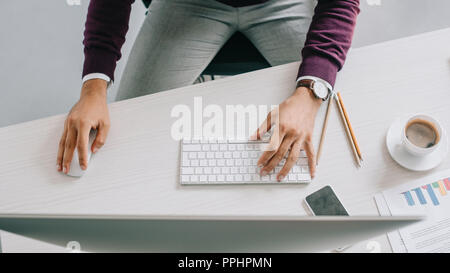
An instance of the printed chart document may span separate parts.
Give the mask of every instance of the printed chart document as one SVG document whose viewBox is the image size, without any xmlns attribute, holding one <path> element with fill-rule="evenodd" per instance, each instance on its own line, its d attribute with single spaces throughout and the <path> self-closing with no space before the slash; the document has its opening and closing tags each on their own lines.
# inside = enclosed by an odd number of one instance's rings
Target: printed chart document
<svg viewBox="0 0 450 273">
<path fill-rule="evenodd" d="M 399 234 L 406 248 L 407 252 L 450 252 L 450 170 L 446 170 L 393 188 L 382 192 L 383 196 L 391 215 L 427 215 L 426 219 L 416 224 L 400 229 Z M 397 249 L 401 249 L 398 241 L 398 237 L 393 236 L 397 241 L 395 244 Z M 377 203 L 382 203 L 382 200 L 378 200 Z"/>
</svg>

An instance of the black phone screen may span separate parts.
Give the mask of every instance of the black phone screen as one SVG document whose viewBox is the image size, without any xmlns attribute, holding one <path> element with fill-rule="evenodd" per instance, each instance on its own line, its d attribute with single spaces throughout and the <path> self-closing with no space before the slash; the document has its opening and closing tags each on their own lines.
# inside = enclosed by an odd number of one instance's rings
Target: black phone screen
<svg viewBox="0 0 450 273">
<path fill-rule="evenodd" d="M 311 194 L 306 197 L 306 201 L 311 209 L 315 215 L 320 216 L 318 215 L 325 216 L 331 216 L 335 215 L 348 216 L 347 212 L 330 186 L 326 186 Z"/>
</svg>

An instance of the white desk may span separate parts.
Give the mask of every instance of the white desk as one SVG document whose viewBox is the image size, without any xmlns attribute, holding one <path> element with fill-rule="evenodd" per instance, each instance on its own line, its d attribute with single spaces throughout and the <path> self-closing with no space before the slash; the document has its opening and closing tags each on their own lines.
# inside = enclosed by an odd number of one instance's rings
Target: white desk
<svg viewBox="0 0 450 273">
<path fill-rule="evenodd" d="M 450 49 L 450 28 L 421 35 L 361 48 L 350 52 L 345 67 L 339 74 L 335 88 L 342 92 L 347 107 L 364 156 L 364 165 L 362 169 L 357 169 L 335 106 L 333 108 L 317 177 L 311 185 L 211 186 L 180 186 L 178 182 L 179 143 L 171 139 L 170 128 L 175 119 L 169 115 L 173 105 L 182 104 L 193 105 L 193 96 L 203 96 L 203 104 L 273 104 L 281 102 L 293 91 L 298 62 L 246 74 L 110 104 L 112 127 L 106 144 L 94 158 L 86 175 L 79 179 L 67 177 L 56 172 L 55 165 L 57 146 L 64 120 L 62 115 L 6 127 L 0 129 L 0 213 L 121 214 L 141 214 L 160 215 L 164 214 L 193 215 L 199 214 L 256 215 L 270 214 L 299 215 L 306 214 L 301 203 L 306 194 L 326 184 L 332 184 L 351 213 L 357 215 L 377 215 L 377 210 L 373 198 L 374 193 L 425 174 L 408 171 L 398 166 L 390 157 L 385 146 L 385 134 L 391 122 L 399 115 L 414 112 L 426 112 L 441 120 L 445 127 L 450 128 Z M 382 251 L 390 251 L 385 236 L 378 238 Z M 450 162 L 448 158 L 438 169 L 450 168 Z M 365 247 L 356 251 L 365 251 Z"/>
</svg>

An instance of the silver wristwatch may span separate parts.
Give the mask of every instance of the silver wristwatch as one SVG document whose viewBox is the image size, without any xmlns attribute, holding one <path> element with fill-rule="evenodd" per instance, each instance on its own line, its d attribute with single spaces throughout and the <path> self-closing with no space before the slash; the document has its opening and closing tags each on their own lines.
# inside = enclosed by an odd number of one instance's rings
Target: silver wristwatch
<svg viewBox="0 0 450 273">
<path fill-rule="evenodd" d="M 298 82 L 296 87 L 305 87 L 311 90 L 313 94 L 316 98 L 322 99 L 323 101 L 327 100 L 331 92 L 331 91 L 326 85 L 326 84 L 320 81 L 311 79 L 303 79 L 299 81 Z"/>
</svg>

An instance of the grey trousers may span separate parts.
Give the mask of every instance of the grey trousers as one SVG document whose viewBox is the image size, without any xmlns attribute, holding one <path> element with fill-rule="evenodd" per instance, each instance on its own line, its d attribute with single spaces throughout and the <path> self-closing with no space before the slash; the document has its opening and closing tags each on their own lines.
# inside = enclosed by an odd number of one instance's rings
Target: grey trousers
<svg viewBox="0 0 450 273">
<path fill-rule="evenodd" d="M 117 100 L 122 100 L 188 85 L 192 84 L 209 64 L 219 50 L 236 31 L 240 31 L 249 39 L 272 66 L 300 60 L 301 52 L 311 20 L 315 3 L 315 0 L 269 0 L 267 3 L 238 8 L 231 7 L 214 0 L 153 0 L 149 8 L 148 14 L 135 41 L 122 77 L 117 96 Z"/>
</svg>

